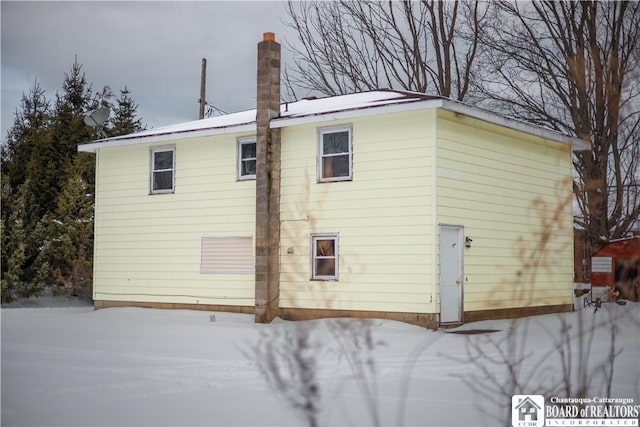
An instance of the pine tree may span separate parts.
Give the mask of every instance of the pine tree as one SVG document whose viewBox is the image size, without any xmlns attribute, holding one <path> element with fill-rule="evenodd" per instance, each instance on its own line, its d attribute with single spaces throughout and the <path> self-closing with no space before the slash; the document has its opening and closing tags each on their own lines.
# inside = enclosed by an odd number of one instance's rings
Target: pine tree
<svg viewBox="0 0 640 427">
<path fill-rule="evenodd" d="M 111 137 L 115 136 L 124 135 L 144 130 L 147 127 L 142 125 L 142 119 L 137 117 L 137 110 L 138 106 L 133 100 L 130 95 L 131 91 L 126 87 L 120 91 L 120 97 L 117 101 L 117 105 L 114 109 L 114 112 L 110 121 L 110 127 L 107 132 L 107 135 Z"/>
<path fill-rule="evenodd" d="M 38 243 L 33 241 L 31 236 L 40 219 L 40 212 L 47 210 L 42 200 L 53 193 L 46 185 L 37 186 L 33 184 L 32 170 L 38 170 L 36 159 L 42 158 L 51 142 L 50 134 L 51 114 L 49 101 L 45 98 L 45 92 L 36 81 L 28 93 L 22 95 L 21 109 L 16 111 L 13 124 L 2 147 L 2 198 L 1 202 L 2 222 L 2 301 L 8 301 L 18 295 L 23 296 L 38 291 L 38 286 L 32 286 L 34 277 L 30 266 L 38 254 Z"/>
<path fill-rule="evenodd" d="M 43 260 L 51 270 L 52 276 L 56 284 L 61 285 L 75 293 L 79 290 L 83 290 L 85 295 L 89 295 L 92 281 L 93 235 L 93 194 L 89 192 L 89 186 L 78 172 L 69 176 L 62 190 L 57 199 L 55 212 L 44 219 L 43 223 L 49 237 L 44 243 Z"/>
<path fill-rule="evenodd" d="M 8 175 L 2 174 L 2 205 L 3 209 L 2 224 L 2 269 L 1 290 L 2 302 L 11 302 L 15 297 L 15 292 L 22 280 L 23 272 L 23 268 L 25 261 L 25 232 L 22 218 L 24 207 L 24 201 L 22 197 L 15 196 L 9 198 Z M 12 211 L 5 208 L 9 199 L 13 207 Z"/>
<path fill-rule="evenodd" d="M 73 291 L 81 288 L 88 296 L 92 280 L 94 187 L 95 183 L 95 157 L 89 154 L 77 152 L 77 145 L 99 138 L 101 130 L 86 125 L 83 120 L 86 112 L 101 106 L 113 107 L 110 100 L 113 96 L 108 85 L 94 94 L 76 58 L 69 73 L 65 75 L 61 93 L 56 93 L 53 109 L 38 83 L 23 97 L 12 126 L 2 147 L 1 229 L 2 233 L 2 302 L 15 298 L 39 294 L 46 284 L 55 283 Z M 136 118 L 136 106 L 127 87 L 121 93 L 113 120 L 106 125 L 111 135 L 134 132 L 143 129 L 140 119 Z"/>
<path fill-rule="evenodd" d="M 65 74 L 62 94 L 56 94 L 54 117 L 52 128 L 53 147 L 55 148 L 53 167 L 58 175 L 56 181 L 58 192 L 66 181 L 66 177 L 62 172 L 68 168 L 77 154 L 77 145 L 98 138 L 97 130 L 86 125 L 84 121 L 84 114 L 89 110 L 95 107 L 95 103 L 93 99 L 91 85 L 87 83 L 85 74 L 82 70 L 82 65 L 78 63 L 76 58 L 69 74 Z M 50 200 L 52 206 L 56 201 Z"/>
<path fill-rule="evenodd" d="M 3 173 L 7 174 L 11 180 L 7 183 L 14 189 L 25 182 L 27 173 L 25 167 L 34 150 L 46 144 L 48 139 L 48 130 L 51 120 L 50 102 L 45 98 L 45 92 L 36 80 L 27 94 L 23 93 L 20 105 L 22 109 L 16 110 L 13 124 L 8 132 L 6 141 L 2 148 L 2 159 Z"/>
</svg>

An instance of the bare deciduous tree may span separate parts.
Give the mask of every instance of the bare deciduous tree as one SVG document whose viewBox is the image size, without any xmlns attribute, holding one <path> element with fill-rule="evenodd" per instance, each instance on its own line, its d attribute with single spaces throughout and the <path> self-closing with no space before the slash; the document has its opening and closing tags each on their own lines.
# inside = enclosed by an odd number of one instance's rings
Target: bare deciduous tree
<svg viewBox="0 0 640 427">
<path fill-rule="evenodd" d="M 295 97 L 296 90 L 316 91 L 329 96 L 359 91 L 390 88 L 430 93 L 461 100 L 469 95 L 475 71 L 478 46 L 477 34 L 488 18 L 489 5 L 481 2 L 442 2 L 433 0 L 388 2 L 342 0 L 334 2 L 316 1 L 289 3 L 287 9 L 289 17 L 288 25 L 297 32 L 298 42 L 287 47 L 294 53 L 294 62 L 285 72 L 285 80 L 289 94 Z"/>
<path fill-rule="evenodd" d="M 309 324 L 301 323 L 291 328 L 275 328 L 265 330 L 249 357 L 255 357 L 259 371 L 263 375 L 267 382 L 306 422 L 309 427 L 316 427 L 318 423 L 318 417 L 321 401 L 320 387 L 317 377 L 317 349 L 318 344 L 313 342 L 312 334 L 313 326 Z"/>
<path fill-rule="evenodd" d="M 579 152 L 574 155 L 575 176 L 574 185 L 577 207 L 576 223 L 585 229 L 592 250 L 605 240 L 621 237 L 630 230 L 640 213 L 640 195 L 638 191 L 640 151 L 638 140 L 640 133 L 640 80 L 638 70 L 640 63 L 640 4 L 633 2 L 565 2 L 542 1 L 533 3 L 503 2 L 498 4 L 501 25 L 488 28 L 482 34 L 481 40 L 486 49 L 482 59 L 484 74 L 482 81 L 483 92 L 494 101 L 494 107 L 512 116 L 591 141 L 593 151 Z"/>
</svg>

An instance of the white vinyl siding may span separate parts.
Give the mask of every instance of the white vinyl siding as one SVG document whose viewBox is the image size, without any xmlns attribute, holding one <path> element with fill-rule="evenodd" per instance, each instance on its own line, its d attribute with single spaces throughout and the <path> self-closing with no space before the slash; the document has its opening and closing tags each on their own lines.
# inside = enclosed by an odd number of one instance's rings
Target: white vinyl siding
<svg viewBox="0 0 640 427">
<path fill-rule="evenodd" d="M 150 194 L 174 193 L 175 171 L 175 146 L 164 146 L 162 147 L 154 147 L 150 149 Z"/>
<path fill-rule="evenodd" d="M 318 182 L 344 181 L 352 179 L 352 129 L 351 125 L 341 126 L 318 128 Z"/>
<path fill-rule="evenodd" d="M 248 137 L 238 138 L 237 143 L 237 164 L 238 168 L 237 175 L 237 180 L 248 180 L 255 179 L 256 175 L 256 138 L 252 136 L 253 137 Z"/>
<path fill-rule="evenodd" d="M 200 271 L 203 273 L 254 273 L 253 240 L 251 236 L 203 236 L 201 239 L 201 260 Z"/>
<path fill-rule="evenodd" d="M 438 191 L 437 198 L 438 222 L 464 225 L 466 235 L 473 239 L 472 247 L 465 250 L 464 311 L 470 311 L 535 306 L 569 304 L 573 302 L 572 293 L 573 268 L 571 198 L 571 152 L 568 146 L 440 110 L 438 123 L 437 174 Z"/>
<path fill-rule="evenodd" d="M 250 274 L 222 273 L 201 274 L 201 237 L 206 236 L 253 236 L 255 232 L 255 180 L 236 181 L 237 138 L 247 135 L 225 135 L 177 140 L 175 144 L 176 158 L 179 162 L 175 171 L 175 193 L 169 195 L 142 197 L 149 194 L 150 147 L 144 144 L 121 147 L 100 148 L 97 152 L 94 287 L 94 300 L 202 304 L 218 304 L 253 307 L 255 303 L 254 275 Z"/>
<path fill-rule="evenodd" d="M 335 128 L 353 129 L 353 180 L 334 184 L 317 184 L 318 127 L 313 124 L 282 128 L 280 290 L 280 307 L 425 313 L 434 312 L 438 308 L 431 302 L 436 300 L 432 269 L 433 218 L 432 214 L 432 140 L 434 111 L 417 111 L 406 113 L 360 118 L 336 124 Z M 339 233 L 338 280 L 310 281 L 312 252 L 310 237 L 321 233 Z"/>
</svg>

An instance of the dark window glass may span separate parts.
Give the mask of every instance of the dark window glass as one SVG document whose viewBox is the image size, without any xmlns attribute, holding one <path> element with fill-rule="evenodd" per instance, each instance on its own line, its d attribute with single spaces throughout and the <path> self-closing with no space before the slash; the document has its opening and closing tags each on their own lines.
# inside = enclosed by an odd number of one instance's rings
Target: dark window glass
<svg viewBox="0 0 640 427">
<path fill-rule="evenodd" d="M 240 177 L 248 176 L 256 175 L 256 143 L 240 143 Z"/>
<path fill-rule="evenodd" d="M 241 175 L 244 176 L 251 175 L 255 175 L 256 173 L 256 160 L 244 160 L 242 161 L 241 170 Z"/>
<path fill-rule="evenodd" d="M 154 170 L 162 170 L 173 169 L 173 151 L 160 151 L 154 153 Z"/>
<path fill-rule="evenodd" d="M 350 176 L 350 168 L 349 155 L 343 155 L 337 156 L 327 157 L 323 158 L 323 178 L 336 177 L 346 177 Z"/>
<path fill-rule="evenodd" d="M 330 258 L 328 259 L 316 259 L 316 276 L 335 276 L 335 258 Z"/>
<path fill-rule="evenodd" d="M 166 190 L 171 190 L 173 187 L 173 171 L 164 171 L 160 172 L 154 172 L 153 177 L 153 191 Z"/>
<path fill-rule="evenodd" d="M 343 132 L 327 133 L 323 134 L 323 155 L 331 154 L 348 153 L 349 151 L 349 131 L 341 131 Z"/>
<path fill-rule="evenodd" d="M 256 157 L 256 143 L 245 143 L 241 145 L 242 149 L 242 159 L 255 159 Z"/>
</svg>

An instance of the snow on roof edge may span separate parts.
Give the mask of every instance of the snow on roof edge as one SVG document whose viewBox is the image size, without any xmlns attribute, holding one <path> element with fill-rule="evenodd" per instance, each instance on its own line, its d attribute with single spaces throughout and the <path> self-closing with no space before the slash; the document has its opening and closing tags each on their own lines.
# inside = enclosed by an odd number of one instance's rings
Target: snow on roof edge
<svg viewBox="0 0 640 427">
<path fill-rule="evenodd" d="M 320 121 L 320 117 L 339 113 L 346 116 L 348 112 L 369 110 L 393 106 L 398 106 L 392 110 L 402 111 L 402 105 L 413 104 L 418 104 L 428 109 L 437 106 L 475 118 L 568 144 L 576 151 L 590 149 L 590 144 L 586 141 L 519 120 L 511 118 L 448 98 L 416 92 L 386 89 L 382 89 L 351 94 L 302 99 L 297 101 L 281 103 L 280 114 L 276 120 L 280 127 L 295 123 L 311 123 L 316 118 Z M 256 110 L 252 109 L 220 116 L 170 125 L 126 135 L 102 139 L 78 145 L 78 152 L 95 152 L 98 148 L 110 146 L 119 146 L 139 143 L 156 142 L 172 140 L 182 136 L 195 137 L 255 130 Z M 432 101 L 440 101 L 440 105 L 434 105 Z M 420 108 L 418 105 L 414 105 L 408 109 Z"/>
</svg>

